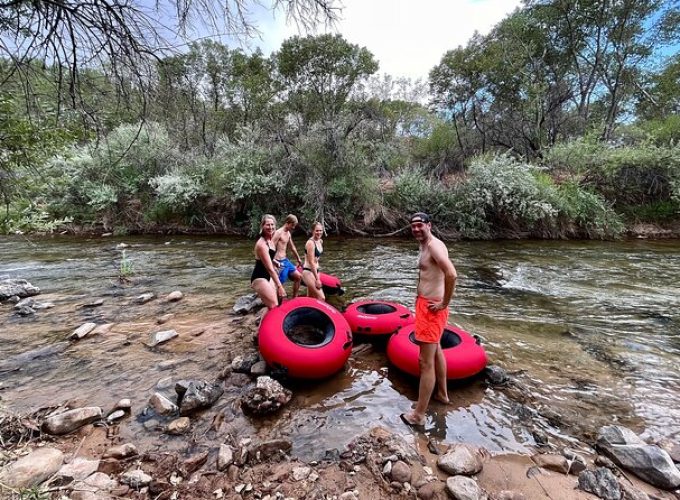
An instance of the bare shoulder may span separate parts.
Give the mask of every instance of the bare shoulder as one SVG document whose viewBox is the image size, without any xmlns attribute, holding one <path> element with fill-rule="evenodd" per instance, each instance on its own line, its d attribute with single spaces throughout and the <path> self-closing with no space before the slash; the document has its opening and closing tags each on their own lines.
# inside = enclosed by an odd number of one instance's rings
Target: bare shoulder
<svg viewBox="0 0 680 500">
<path fill-rule="evenodd" d="M 430 253 L 436 256 L 448 256 L 448 249 L 444 243 L 444 242 L 437 238 L 433 237 L 431 241 L 429 242 L 428 246 Z"/>
</svg>

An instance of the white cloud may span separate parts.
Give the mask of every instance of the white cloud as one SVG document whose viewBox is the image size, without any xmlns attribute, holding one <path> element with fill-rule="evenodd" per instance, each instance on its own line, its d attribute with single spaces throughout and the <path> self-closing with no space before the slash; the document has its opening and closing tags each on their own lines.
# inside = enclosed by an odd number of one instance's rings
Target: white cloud
<svg viewBox="0 0 680 500">
<path fill-rule="evenodd" d="M 337 29 L 349 42 L 368 48 L 380 63 L 380 72 L 392 75 L 426 79 L 429 72 L 440 60 L 445 52 L 465 44 L 475 31 L 486 33 L 496 24 L 520 5 L 521 0 L 343 0 L 344 8 Z M 275 19 L 269 14 L 259 18 L 260 28 L 263 34 L 261 42 L 255 41 L 253 45 L 260 45 L 265 53 L 277 50 L 284 39 L 298 33 L 294 24 L 286 24 L 284 17 L 279 14 Z"/>
</svg>

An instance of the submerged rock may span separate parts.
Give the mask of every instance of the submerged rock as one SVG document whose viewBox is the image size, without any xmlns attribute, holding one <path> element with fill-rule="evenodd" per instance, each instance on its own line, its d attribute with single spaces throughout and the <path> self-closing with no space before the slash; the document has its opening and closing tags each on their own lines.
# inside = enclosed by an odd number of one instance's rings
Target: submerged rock
<svg viewBox="0 0 680 500">
<path fill-rule="evenodd" d="M 41 293 L 39 288 L 22 279 L 7 279 L 3 280 L 0 280 L 0 302 L 8 299 L 14 296 L 21 298 L 37 295 Z"/>
<path fill-rule="evenodd" d="M 160 393 L 156 392 L 151 397 L 149 401 L 149 405 L 160 415 L 170 415 L 174 414 L 178 411 L 178 407 L 171 401 Z"/>
<path fill-rule="evenodd" d="M 99 407 L 83 407 L 47 417 L 43 422 L 41 427 L 44 432 L 54 435 L 60 435 L 67 434 L 83 426 L 101 419 L 103 415 L 103 410 Z"/>
<path fill-rule="evenodd" d="M 219 398 L 223 394 L 224 390 L 220 384 L 215 384 L 205 381 L 191 381 L 186 388 L 186 390 L 181 397 L 180 410 L 180 415 L 186 415 L 200 409 L 212 406 Z"/>
</svg>

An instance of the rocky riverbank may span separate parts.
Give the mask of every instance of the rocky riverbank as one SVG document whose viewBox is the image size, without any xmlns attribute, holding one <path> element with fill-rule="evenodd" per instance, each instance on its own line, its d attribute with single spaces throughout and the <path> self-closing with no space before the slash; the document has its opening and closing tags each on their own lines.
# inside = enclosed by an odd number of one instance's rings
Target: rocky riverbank
<svg viewBox="0 0 680 500">
<path fill-rule="evenodd" d="M 191 328 L 181 328 L 182 313 L 171 306 L 187 300 L 180 291 L 164 294 L 152 292 L 133 296 L 129 303 L 141 308 L 157 302 L 164 304 L 145 324 L 157 324 L 147 337 L 135 339 L 150 349 L 203 338 L 209 347 L 212 331 L 217 331 L 229 354 L 214 380 L 194 379 L 182 372 L 182 358 L 162 361 L 181 375 L 158 380 L 140 404 L 138 395 L 130 395 L 102 409 L 88 401 L 71 402 L 21 415 L 12 414 L 12 401 L 3 399 L 4 410 L 0 426 L 3 450 L 0 460 L 0 498 L 26 498 L 30 492 L 35 498 L 82 499 L 133 498 L 137 499 L 304 498 L 353 498 L 564 499 L 601 498 L 612 499 L 679 498 L 680 474 L 676 465 L 680 459 L 679 445 L 668 440 L 648 444 L 627 428 L 611 426 L 580 432 L 582 440 L 569 446 L 553 443 L 548 436 L 535 435 L 538 446 L 532 455 L 494 453 L 463 442 L 434 442 L 417 429 L 406 427 L 397 432 L 376 425 L 341 449 L 330 450 L 317 460 L 303 460 L 293 452 L 293 442 L 281 432 L 242 432 L 248 425 L 258 426 L 272 415 L 287 411 L 292 391 L 269 376 L 252 342 L 262 313 L 255 300 L 241 300 L 234 314 L 217 322 L 193 323 Z M 0 374 L 5 385 L 27 364 L 60 354 L 67 346 L 116 335 L 116 324 L 89 321 L 68 332 L 65 339 L 39 351 L 26 352 L 0 363 Z M 567 427 L 575 423 L 559 413 L 530 411 L 540 407 L 522 383 L 499 366 L 489 368 L 485 380 L 488 391 L 503 391 L 526 410 L 525 419 L 550 418 Z M 21 316 L 19 302 L 36 296 L 39 290 L 28 283 L 0 283 L 0 291 L 7 291 L 0 313 Z M 144 439 L 135 440 L 128 427 L 143 421 Z M 356 345 L 352 356 L 359 359 L 372 348 L 367 344 Z M 78 307 L 101 307 L 96 296 Z M 42 311 L 25 304 L 20 307 L 30 307 L 38 319 Z M 133 349 L 128 336 L 120 345 Z"/>
</svg>

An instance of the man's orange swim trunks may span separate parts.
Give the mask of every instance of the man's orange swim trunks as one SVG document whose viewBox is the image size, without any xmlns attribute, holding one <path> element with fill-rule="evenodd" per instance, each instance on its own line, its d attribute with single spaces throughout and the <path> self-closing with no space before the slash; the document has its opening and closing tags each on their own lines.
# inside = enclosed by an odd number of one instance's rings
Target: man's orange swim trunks
<svg viewBox="0 0 680 500">
<path fill-rule="evenodd" d="M 429 302 L 438 302 L 437 300 L 433 300 L 418 296 L 416 300 L 415 325 L 415 337 L 416 341 L 424 343 L 439 343 L 441 337 L 448 319 L 449 311 L 448 307 L 442 310 L 433 313 L 428 307 Z"/>
</svg>

